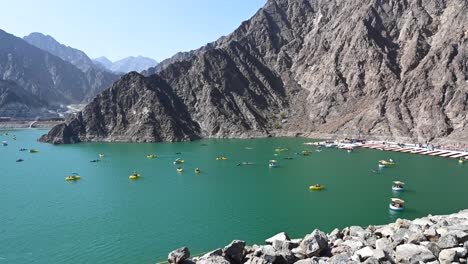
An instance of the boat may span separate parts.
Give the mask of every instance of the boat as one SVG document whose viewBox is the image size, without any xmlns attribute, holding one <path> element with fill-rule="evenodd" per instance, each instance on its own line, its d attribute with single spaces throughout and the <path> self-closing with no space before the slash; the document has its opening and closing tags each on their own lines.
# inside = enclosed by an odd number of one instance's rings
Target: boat
<svg viewBox="0 0 468 264">
<path fill-rule="evenodd" d="M 18 151 L 27 151 L 27 149 L 23 148 L 22 148 Z"/>
<path fill-rule="evenodd" d="M 269 163 L 269 167 L 278 167 L 278 161 L 274 160 L 270 160 Z"/>
<path fill-rule="evenodd" d="M 229 159 L 225 156 L 220 156 L 222 157 L 218 157 L 215 159 L 219 161 L 224 160 L 222 161 Z"/>
<path fill-rule="evenodd" d="M 380 159 L 379 164 L 387 165 L 391 165 L 389 166 L 397 164 L 391 159 L 387 160 L 389 161 L 385 160 L 381 160 Z"/>
<path fill-rule="evenodd" d="M 98 159 L 94 159 L 96 160 L 90 160 L 91 163 L 96 163 L 101 161 Z"/>
<path fill-rule="evenodd" d="M 9 145 L 8 144 L 7 141 L 2 141 L 2 145 L 5 146 Z"/>
<path fill-rule="evenodd" d="M 322 149 L 316 149 L 316 152 L 322 152 Z"/>
<path fill-rule="evenodd" d="M 31 149 L 30 148 L 29 153 L 38 153 L 39 151 L 40 150 Z"/>
<path fill-rule="evenodd" d="M 157 156 L 153 154 L 149 154 L 151 155 L 147 155 L 148 160 L 149 159 L 153 159 L 158 157 Z"/>
<path fill-rule="evenodd" d="M 81 177 L 76 173 L 72 173 L 72 175 L 66 177 L 65 180 L 68 181 L 75 181 L 81 179 Z"/>
<path fill-rule="evenodd" d="M 380 169 L 381 168 L 385 168 L 388 166 L 386 165 L 378 163 L 380 164 L 378 165 Z"/>
<path fill-rule="evenodd" d="M 349 153 L 350 153 L 354 150 L 352 148 L 348 148 L 347 151 Z"/>
<path fill-rule="evenodd" d="M 466 161 L 463 159 L 459 159 L 458 163 L 459 162 L 461 164 L 462 164 Z"/>
<path fill-rule="evenodd" d="M 133 179 L 131 180 L 136 179 L 137 179 L 141 177 L 141 175 L 139 173 L 135 172 L 129 176 L 129 179 Z"/>
<path fill-rule="evenodd" d="M 303 150 L 302 153 L 304 156 L 307 156 L 313 152 L 309 150 Z"/>
<path fill-rule="evenodd" d="M 279 152 L 279 153 L 283 152 L 287 150 L 286 148 L 277 148 L 276 147 L 275 152 Z"/>
<path fill-rule="evenodd" d="M 310 188 L 308 189 L 313 190 L 324 190 L 325 188 L 326 187 L 319 184 L 316 184 L 308 187 Z"/>
<path fill-rule="evenodd" d="M 201 170 L 198 168 L 196 168 L 195 171 L 195 173 L 199 174 L 200 172 L 201 174 Z"/>
<path fill-rule="evenodd" d="M 17 162 L 23 162 L 24 160 L 20 158 L 15 161 Z"/>
<path fill-rule="evenodd" d="M 395 191 L 402 191 L 406 190 L 404 188 L 405 183 L 400 181 L 394 181 L 393 183 L 395 184 L 392 186 L 392 190 Z"/>
<path fill-rule="evenodd" d="M 401 199 L 397 198 L 391 198 L 391 204 L 390 202 L 389 207 L 391 210 L 398 211 L 403 211 L 405 207 L 404 205 L 405 201 Z"/>
<path fill-rule="evenodd" d="M 182 171 L 183 173 L 183 168 L 179 168 L 181 167 L 177 168 L 177 172 L 181 173 Z"/>
<path fill-rule="evenodd" d="M 101 154 L 103 153 L 99 154 L 99 158 L 104 158 L 105 156 L 105 154 Z"/>
<path fill-rule="evenodd" d="M 179 158 L 177 159 L 173 162 L 174 165 L 178 164 L 182 164 L 186 162 L 185 161 Z"/>
</svg>

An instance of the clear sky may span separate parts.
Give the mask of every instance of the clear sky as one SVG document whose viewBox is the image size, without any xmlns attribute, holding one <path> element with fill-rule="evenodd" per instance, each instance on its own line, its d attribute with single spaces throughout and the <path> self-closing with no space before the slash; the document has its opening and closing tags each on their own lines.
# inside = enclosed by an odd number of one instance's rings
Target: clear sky
<svg viewBox="0 0 468 264">
<path fill-rule="evenodd" d="M 179 51 L 185 51 L 197 48 L 203 45 L 231 32 L 240 25 L 242 21 L 249 19 L 255 12 L 265 4 L 267 0 L 75 0 L 5 0 L 2 4 L 2 11 L 0 17 L 0 28 L 21 38 L 32 32 L 39 32 L 50 35 L 63 44 L 85 51 L 91 58 L 105 56 L 112 60 L 120 59 L 124 57 L 141 55 L 151 57 L 159 61 L 171 56 Z"/>
</svg>

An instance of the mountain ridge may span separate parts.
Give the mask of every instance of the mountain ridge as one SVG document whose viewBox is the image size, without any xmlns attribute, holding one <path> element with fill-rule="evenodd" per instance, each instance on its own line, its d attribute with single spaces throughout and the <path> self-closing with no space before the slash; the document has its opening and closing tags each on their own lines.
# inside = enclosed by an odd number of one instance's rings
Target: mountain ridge
<svg viewBox="0 0 468 264">
<path fill-rule="evenodd" d="M 112 62 L 107 57 L 103 56 L 93 59 L 94 63 L 99 65 L 105 68 L 110 71 L 120 73 L 127 73 L 133 71 L 141 72 L 157 65 L 158 63 L 156 60 L 146 57 L 140 55 L 135 57 L 133 56 L 129 56 L 119 60 Z"/>
<path fill-rule="evenodd" d="M 191 118 L 201 128 L 191 130 L 198 138 L 328 134 L 335 135 L 410 139 L 414 141 L 434 141 L 441 140 L 468 141 L 467 123 L 468 73 L 466 65 L 468 50 L 468 22 L 464 13 L 468 9 L 466 1 L 442 1 L 434 0 L 401 2 L 394 0 L 387 1 L 369 0 L 359 2 L 345 1 L 271 0 L 250 19 L 232 33 L 178 60 L 173 60 L 162 68 L 144 74 L 152 78 L 154 73 L 167 83 L 187 108 Z M 110 127 L 97 137 L 88 131 L 95 129 L 90 123 L 113 117 L 111 113 L 97 111 L 90 106 L 83 110 L 83 121 L 70 120 L 81 128 L 73 133 L 78 141 L 139 141 L 140 132 L 135 131 L 130 134 L 118 128 Z M 55 130 L 41 139 L 46 142 L 61 143 L 67 140 L 59 131 Z M 116 102 L 108 102 L 107 109 L 128 100 L 144 103 L 146 99 L 133 93 Z M 168 137 L 163 130 L 143 141 L 158 141 Z M 140 126 L 145 116 L 136 117 L 128 126 Z M 172 141 L 187 139 L 173 136 Z M 125 88 L 113 86 L 113 91 Z M 157 84 L 152 89 L 161 89 Z"/>
</svg>

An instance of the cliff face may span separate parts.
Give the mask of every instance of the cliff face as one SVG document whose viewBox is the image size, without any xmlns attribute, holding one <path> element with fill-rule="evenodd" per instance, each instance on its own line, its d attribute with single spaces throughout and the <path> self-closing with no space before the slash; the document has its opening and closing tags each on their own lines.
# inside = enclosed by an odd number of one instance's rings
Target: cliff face
<svg viewBox="0 0 468 264">
<path fill-rule="evenodd" d="M 43 116 L 47 116 L 48 114 L 46 110 L 48 105 L 44 102 L 38 99 L 33 95 L 29 92 L 25 90 L 12 81 L 8 81 L 0 80 L 0 116 L 3 117 L 26 118 L 34 118 L 39 115 Z"/>
<path fill-rule="evenodd" d="M 229 35 L 156 69 L 145 71 L 147 75 L 156 72 L 157 76 L 146 77 L 131 75 L 153 87 L 152 77 L 161 79 L 183 107 L 173 109 L 186 113 L 195 126 L 179 126 L 197 137 L 233 137 L 306 134 L 312 133 L 391 137 L 396 138 L 404 137 L 418 140 L 459 139 L 467 136 L 468 66 L 468 2 L 461 0 L 450 1 L 436 0 L 387 1 L 373 0 L 358 1 L 292 0 L 270 0 L 257 14 Z M 84 109 L 82 122 L 78 118 L 69 122 L 79 123 L 81 128 L 74 136 L 80 140 L 139 141 L 140 137 L 150 141 L 188 139 L 182 135 L 151 136 L 137 131 L 130 132 L 119 127 L 107 126 L 108 121 L 119 117 L 113 113 L 103 112 L 92 104 Z M 112 101 L 107 90 L 96 99 L 108 109 L 130 100 L 137 103 L 136 107 L 153 107 L 147 101 L 159 98 L 142 98 L 140 93 L 131 93 Z M 110 129 L 97 136 L 92 134 L 99 122 Z M 51 142 L 63 136 L 53 129 L 44 140 Z M 133 119 L 129 125 L 139 127 L 145 120 L 142 115 Z M 128 86 L 116 84 L 110 90 L 125 90 Z M 160 120 L 171 121 L 171 116 L 158 116 Z M 98 116 L 102 116 L 101 120 L 92 120 Z M 128 114 L 132 110 L 122 108 Z"/>
</svg>

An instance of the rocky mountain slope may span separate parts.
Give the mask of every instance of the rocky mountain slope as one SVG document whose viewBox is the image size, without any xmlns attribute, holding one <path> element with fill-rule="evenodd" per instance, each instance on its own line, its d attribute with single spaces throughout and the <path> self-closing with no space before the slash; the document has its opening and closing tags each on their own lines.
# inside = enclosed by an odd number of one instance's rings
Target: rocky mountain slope
<svg viewBox="0 0 468 264">
<path fill-rule="evenodd" d="M 133 71 L 141 72 L 142 71 L 155 66 L 159 63 L 151 58 L 140 56 L 135 57 L 131 56 L 111 63 L 111 61 L 105 57 L 101 57 L 94 59 L 94 62 L 104 67 L 110 71 L 120 73 L 127 73 Z"/>
<path fill-rule="evenodd" d="M 377 0 L 352 1 L 324 0 L 269 0 L 263 8 L 231 34 L 158 71 L 157 76 L 146 77 L 134 74 L 124 77 L 135 80 L 132 86 L 120 81 L 94 100 L 81 115 L 49 133 L 42 140 L 55 143 L 69 142 L 70 134 L 77 141 L 140 141 L 183 140 L 201 137 L 236 137 L 282 135 L 343 135 L 413 140 L 417 141 L 440 140 L 468 141 L 467 101 L 468 96 L 468 3 L 463 0 L 446 1 L 440 0 L 381 1 Z M 151 107 L 151 102 L 161 98 L 148 98 L 147 89 L 161 93 L 167 89 L 174 92 L 170 100 L 180 102 L 181 108 L 170 106 L 188 115 L 185 120 L 191 125 L 177 127 L 189 132 L 177 135 L 167 135 L 171 130 L 158 129 L 158 122 L 177 124 L 158 107 Z M 147 134 L 147 127 L 154 127 L 153 134 Z M 106 120 L 116 120 L 119 126 Z M 118 98 L 110 95 L 126 94 Z M 146 82 L 150 87 L 138 85 Z M 161 82 L 152 82 L 155 77 Z"/>
<path fill-rule="evenodd" d="M 385 264 L 400 263 L 404 264 L 423 263 L 443 264 L 458 263 L 467 263 L 468 251 L 468 209 L 455 214 L 439 216 L 430 216 L 412 221 L 399 219 L 394 223 L 381 226 L 369 226 L 365 228 L 357 226 L 346 227 L 342 230 L 336 229 L 327 234 L 317 229 L 303 238 L 295 239 L 290 239 L 286 233 L 280 233 L 266 240 L 266 245 L 260 245 L 247 246 L 244 241 L 236 240 L 226 246 L 189 260 L 190 252 L 187 247 L 180 248 L 168 254 L 168 263 L 175 264 L 190 263 L 195 264 L 293 264 L 323 264 L 327 263 L 338 264 L 355 264 L 359 263 L 376 264 Z"/>
<path fill-rule="evenodd" d="M 16 84 L 15 82 L 9 81 L 0 80 L 0 117 L 27 118 L 34 118 L 39 115 L 42 116 L 47 116 L 47 109 L 48 105 L 44 102 L 38 99 L 32 94 Z"/>
</svg>

